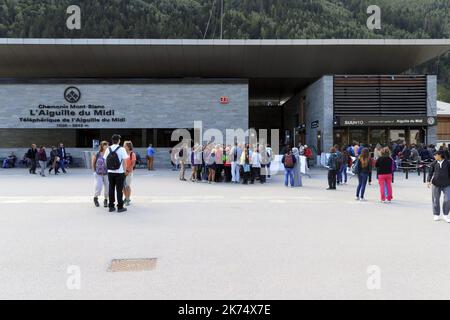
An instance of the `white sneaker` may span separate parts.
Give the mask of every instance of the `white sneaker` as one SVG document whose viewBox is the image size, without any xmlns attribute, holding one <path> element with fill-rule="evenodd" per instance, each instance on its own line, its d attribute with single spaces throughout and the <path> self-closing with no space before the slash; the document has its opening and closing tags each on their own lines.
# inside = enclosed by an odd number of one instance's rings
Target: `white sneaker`
<svg viewBox="0 0 450 320">
<path fill-rule="evenodd" d="M 361 199 L 358 197 L 356 197 L 355 200 L 358 201 Z"/>
<path fill-rule="evenodd" d="M 359 200 L 362 202 L 368 201 L 364 198 L 360 198 Z"/>
<path fill-rule="evenodd" d="M 440 220 L 440 216 L 436 215 L 434 215 L 434 221 L 439 221 Z"/>
<path fill-rule="evenodd" d="M 447 214 L 445 217 L 444 215 L 444 220 L 448 223 L 450 223 L 450 218 Z"/>
</svg>

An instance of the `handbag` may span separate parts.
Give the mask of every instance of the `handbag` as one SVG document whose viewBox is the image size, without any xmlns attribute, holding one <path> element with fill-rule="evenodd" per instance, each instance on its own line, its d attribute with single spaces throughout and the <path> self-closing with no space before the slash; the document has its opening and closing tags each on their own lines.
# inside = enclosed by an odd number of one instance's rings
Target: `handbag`
<svg viewBox="0 0 450 320">
<path fill-rule="evenodd" d="M 243 166 L 243 169 L 245 173 L 248 172 L 250 172 L 250 165 L 245 163 Z"/>
</svg>

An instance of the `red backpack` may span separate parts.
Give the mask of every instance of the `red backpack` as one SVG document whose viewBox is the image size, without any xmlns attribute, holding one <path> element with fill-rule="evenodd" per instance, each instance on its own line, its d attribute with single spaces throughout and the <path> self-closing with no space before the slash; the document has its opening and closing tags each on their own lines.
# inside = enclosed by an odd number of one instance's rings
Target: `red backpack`
<svg viewBox="0 0 450 320">
<path fill-rule="evenodd" d="M 287 168 L 293 168 L 294 166 L 294 162 L 293 157 L 295 156 L 288 154 L 285 155 L 284 163 L 284 167 Z"/>
</svg>

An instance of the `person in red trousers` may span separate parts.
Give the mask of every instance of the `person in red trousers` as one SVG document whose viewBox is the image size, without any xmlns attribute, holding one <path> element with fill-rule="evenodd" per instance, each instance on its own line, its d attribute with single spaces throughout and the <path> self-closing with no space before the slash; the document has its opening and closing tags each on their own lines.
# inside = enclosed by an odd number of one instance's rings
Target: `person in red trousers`
<svg viewBox="0 0 450 320">
<path fill-rule="evenodd" d="M 377 170 L 377 174 L 379 183 L 381 202 L 386 203 L 391 203 L 392 199 L 393 199 L 392 184 L 393 165 L 393 161 L 390 155 L 391 153 L 389 148 L 386 147 L 382 149 L 381 156 L 377 160 L 375 166 Z M 386 194 L 386 189 L 387 191 L 387 197 Z"/>
</svg>

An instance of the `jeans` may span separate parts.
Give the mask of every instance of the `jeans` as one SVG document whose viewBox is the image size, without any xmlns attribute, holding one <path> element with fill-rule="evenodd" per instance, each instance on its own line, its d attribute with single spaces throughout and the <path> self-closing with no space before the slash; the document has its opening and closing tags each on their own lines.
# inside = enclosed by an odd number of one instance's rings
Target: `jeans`
<svg viewBox="0 0 450 320">
<path fill-rule="evenodd" d="M 240 171 L 239 164 L 236 162 L 231 162 L 231 170 L 232 182 L 239 182 L 240 180 Z"/>
<path fill-rule="evenodd" d="M 110 208 L 114 208 L 115 202 L 115 193 L 117 193 L 117 198 L 118 206 L 117 204 L 118 209 L 122 209 L 124 204 L 123 199 L 123 190 L 124 186 L 125 174 L 123 173 L 108 173 L 109 189 L 109 206 Z"/>
<path fill-rule="evenodd" d="M 347 173 L 347 165 L 342 165 L 339 171 L 338 176 L 338 182 L 344 182 L 346 183 L 348 178 Z"/>
<path fill-rule="evenodd" d="M 366 173 L 359 173 L 358 176 L 358 186 L 356 192 L 356 197 L 358 197 L 364 199 L 364 196 L 366 187 L 368 180 L 369 175 Z"/>
<path fill-rule="evenodd" d="M 255 179 L 260 177 L 261 168 L 259 167 L 252 167 L 251 172 L 251 183 L 253 184 L 255 180 Z"/>
<path fill-rule="evenodd" d="M 378 174 L 379 186 L 380 190 L 381 200 L 384 201 L 387 199 L 388 201 L 392 200 L 393 196 L 392 189 L 392 174 L 380 174 L 379 176 Z M 387 188 L 387 195 L 386 197 L 385 188 Z"/>
<path fill-rule="evenodd" d="M 446 187 L 440 187 L 433 185 L 432 186 L 432 194 L 433 210 L 433 214 L 436 215 L 440 215 L 441 208 L 440 203 L 440 198 L 442 193 L 444 194 L 443 207 L 443 214 L 447 216 L 449 214 L 450 210 L 450 186 Z"/>
<path fill-rule="evenodd" d="M 336 184 L 337 178 L 336 180 L 337 171 L 335 170 L 329 170 L 328 173 L 328 179 L 329 189 L 336 189 Z"/>
<path fill-rule="evenodd" d="M 30 173 L 36 173 L 37 163 L 38 162 L 34 159 L 31 159 L 30 162 L 31 164 Z"/>
<path fill-rule="evenodd" d="M 64 165 L 64 160 L 61 160 L 57 163 L 59 163 L 59 168 L 61 168 L 61 170 L 65 173 L 66 173 L 65 166 L 64 168 L 65 163 Z"/>
<path fill-rule="evenodd" d="M 284 182 L 285 186 L 288 186 L 290 180 L 290 184 L 293 188 L 294 184 L 294 175 L 293 168 L 285 168 L 285 178 Z"/>
</svg>

